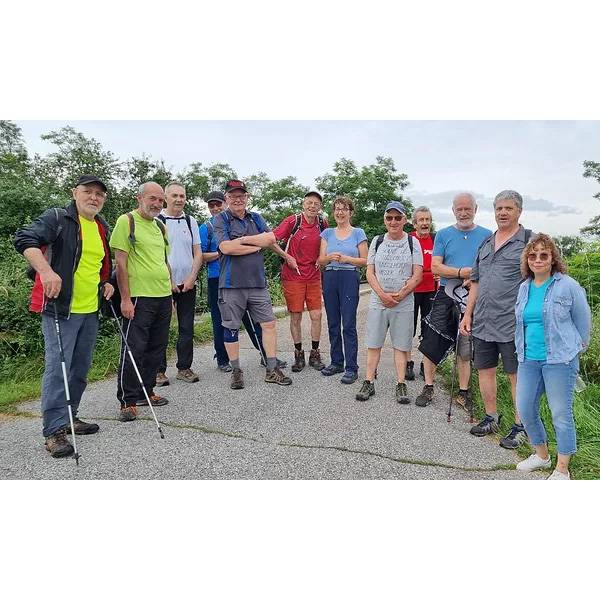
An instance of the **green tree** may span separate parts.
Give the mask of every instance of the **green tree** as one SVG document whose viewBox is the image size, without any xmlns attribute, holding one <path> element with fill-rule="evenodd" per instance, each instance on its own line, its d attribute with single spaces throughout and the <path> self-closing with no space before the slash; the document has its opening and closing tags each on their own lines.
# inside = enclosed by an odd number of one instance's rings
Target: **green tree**
<svg viewBox="0 0 600 600">
<path fill-rule="evenodd" d="M 596 179 L 599 184 L 600 182 L 600 162 L 588 161 L 584 161 L 583 165 L 584 167 L 584 171 L 583 176 L 586 178 L 591 177 Z M 588 225 L 581 229 L 580 232 L 585 235 L 600 237 L 600 214 L 590 220 Z M 600 192 L 594 195 L 595 198 L 600 200 Z"/>
<path fill-rule="evenodd" d="M 318 189 L 323 193 L 325 205 L 328 210 L 331 206 L 331 202 L 339 195 L 346 195 L 353 199 L 356 209 L 353 218 L 353 223 L 362 228 L 370 239 L 384 230 L 383 221 L 383 211 L 388 202 L 395 199 L 401 200 L 405 204 L 410 216 L 413 206 L 409 199 L 402 195 L 403 190 L 409 185 L 408 176 L 397 171 L 392 158 L 377 156 L 374 164 L 359 167 L 351 160 L 343 158 L 334 164 L 332 171 L 316 179 Z"/>
<path fill-rule="evenodd" d="M 15 124 L 9 121 L 0 121 L 0 212 L 2 216 L 0 223 L 0 237 L 11 237 L 17 229 L 30 222 L 47 207 L 47 198 L 36 186 L 32 171 L 32 164 L 28 156 L 23 140 L 20 128 Z"/>
<path fill-rule="evenodd" d="M 271 227 L 276 227 L 285 217 L 302 210 L 302 198 L 308 191 L 308 187 L 301 185 L 292 175 L 272 182 L 264 171 L 246 178 L 245 182 L 251 195 L 251 208 L 261 213 Z"/>
<path fill-rule="evenodd" d="M 586 242 L 581 237 L 574 235 L 570 236 L 566 235 L 564 236 L 556 236 L 554 239 L 562 255 L 566 259 L 568 259 L 582 251 Z"/>
</svg>

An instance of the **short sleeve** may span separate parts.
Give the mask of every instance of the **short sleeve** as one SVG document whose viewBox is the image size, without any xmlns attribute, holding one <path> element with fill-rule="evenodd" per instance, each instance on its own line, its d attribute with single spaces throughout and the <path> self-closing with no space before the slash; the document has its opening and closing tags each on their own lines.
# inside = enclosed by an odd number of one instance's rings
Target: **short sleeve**
<svg viewBox="0 0 600 600">
<path fill-rule="evenodd" d="M 222 213 L 215 216 L 213 224 L 213 234 L 216 241 L 217 249 L 220 245 L 223 241 L 230 241 L 230 237 L 228 229 L 225 226 L 225 218 Z"/>
<path fill-rule="evenodd" d="M 423 266 L 423 256 L 421 246 L 419 240 L 415 237 L 413 237 L 413 248 L 412 259 L 413 265 Z"/>
<path fill-rule="evenodd" d="M 367 265 L 371 265 L 375 263 L 375 244 L 376 246 L 377 235 L 371 242 L 368 253 L 367 260 Z"/>
<path fill-rule="evenodd" d="M 480 251 L 482 246 L 480 246 L 472 266 L 472 270 L 469 279 L 474 282 L 478 282 L 479 280 L 479 257 Z"/>
<path fill-rule="evenodd" d="M 321 232 L 320 237 L 327 242 L 329 241 L 330 232 L 333 230 L 331 228 L 327 228 Z"/>
<path fill-rule="evenodd" d="M 256 216 L 257 221 L 256 225 L 259 226 L 263 233 L 264 232 L 269 232 L 272 230 L 271 229 L 266 222 L 262 216 L 258 213 L 254 213 L 252 214 Z"/>
<path fill-rule="evenodd" d="M 273 231 L 277 240 L 287 242 L 288 239 L 293 229 L 294 224 L 296 219 L 295 214 L 285 218 Z"/>
<path fill-rule="evenodd" d="M 432 252 L 432 256 L 437 256 L 442 257 L 444 256 L 445 242 L 446 244 L 445 236 L 443 232 L 438 232 L 435 237 L 434 242 L 433 250 Z"/>
<path fill-rule="evenodd" d="M 109 244 L 112 250 L 121 250 L 128 253 L 130 252 L 131 248 L 129 237 L 129 219 L 126 213 L 118 218 L 110 238 Z"/>
<path fill-rule="evenodd" d="M 361 228 L 355 228 L 355 230 L 356 242 L 357 246 L 364 241 L 367 241 L 368 239 L 363 229 Z"/>
<path fill-rule="evenodd" d="M 194 217 L 190 217 L 190 221 L 192 237 L 192 245 L 200 245 L 199 229 L 198 226 L 196 219 Z"/>
<path fill-rule="evenodd" d="M 200 242 L 202 252 L 209 252 L 208 235 L 208 229 L 206 223 L 203 224 L 198 227 Z"/>
</svg>

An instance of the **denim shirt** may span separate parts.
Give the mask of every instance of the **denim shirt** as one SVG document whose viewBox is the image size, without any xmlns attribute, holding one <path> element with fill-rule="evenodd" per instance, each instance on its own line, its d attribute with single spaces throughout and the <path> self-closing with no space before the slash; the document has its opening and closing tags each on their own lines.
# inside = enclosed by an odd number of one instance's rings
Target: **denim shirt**
<svg viewBox="0 0 600 600">
<path fill-rule="evenodd" d="M 552 280 L 545 293 L 542 315 L 547 356 L 546 364 L 568 363 L 581 352 L 586 349 L 590 341 L 591 321 L 591 313 L 584 290 L 575 280 L 568 276 L 557 272 L 552 276 Z M 528 301 L 529 289 L 532 279 L 528 279 L 520 285 L 515 310 L 516 319 L 515 342 L 518 361 L 523 363 L 525 357 L 523 312 Z"/>
</svg>

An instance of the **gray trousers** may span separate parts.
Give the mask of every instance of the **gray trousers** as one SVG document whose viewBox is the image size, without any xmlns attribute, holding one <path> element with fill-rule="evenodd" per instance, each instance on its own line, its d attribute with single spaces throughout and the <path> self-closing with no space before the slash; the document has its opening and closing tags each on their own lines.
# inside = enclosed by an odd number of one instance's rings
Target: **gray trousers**
<svg viewBox="0 0 600 600">
<path fill-rule="evenodd" d="M 59 316 L 59 322 L 72 404 L 73 416 L 76 416 L 81 398 L 87 385 L 87 375 L 90 368 L 98 329 L 98 312 L 87 314 L 72 314 L 68 320 Z M 42 313 L 42 329 L 45 341 L 45 369 L 42 381 L 42 390 L 41 405 L 43 420 L 43 437 L 51 436 L 69 423 L 68 413 L 60 355 L 55 327 L 54 318 Z"/>
</svg>

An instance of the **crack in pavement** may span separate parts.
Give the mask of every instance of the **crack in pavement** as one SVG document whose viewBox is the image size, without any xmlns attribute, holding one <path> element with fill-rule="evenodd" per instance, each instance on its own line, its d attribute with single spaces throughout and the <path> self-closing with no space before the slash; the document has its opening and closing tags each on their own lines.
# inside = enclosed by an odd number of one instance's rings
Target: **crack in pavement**
<svg viewBox="0 0 600 600">
<path fill-rule="evenodd" d="M 501 464 L 490 467 L 474 467 L 462 466 L 439 462 L 391 456 L 382 453 L 369 450 L 348 448 L 343 446 L 335 446 L 282 441 L 269 442 L 269 441 L 237 432 L 233 432 L 202 425 L 186 424 L 158 421 L 163 426 L 178 429 L 184 429 L 231 438 L 282 447 L 317 450 L 329 450 L 377 458 L 403 464 L 428 467 L 434 467 L 458 471 L 471 472 L 489 472 L 515 470 L 515 464 Z M 41 418 L 41 415 L 29 412 L 19 412 L 17 416 L 28 418 Z M 90 417 L 91 420 L 102 421 L 119 421 L 113 417 Z M 142 417 L 138 416 L 136 420 L 154 423 L 154 419 L 150 417 Z"/>
</svg>

